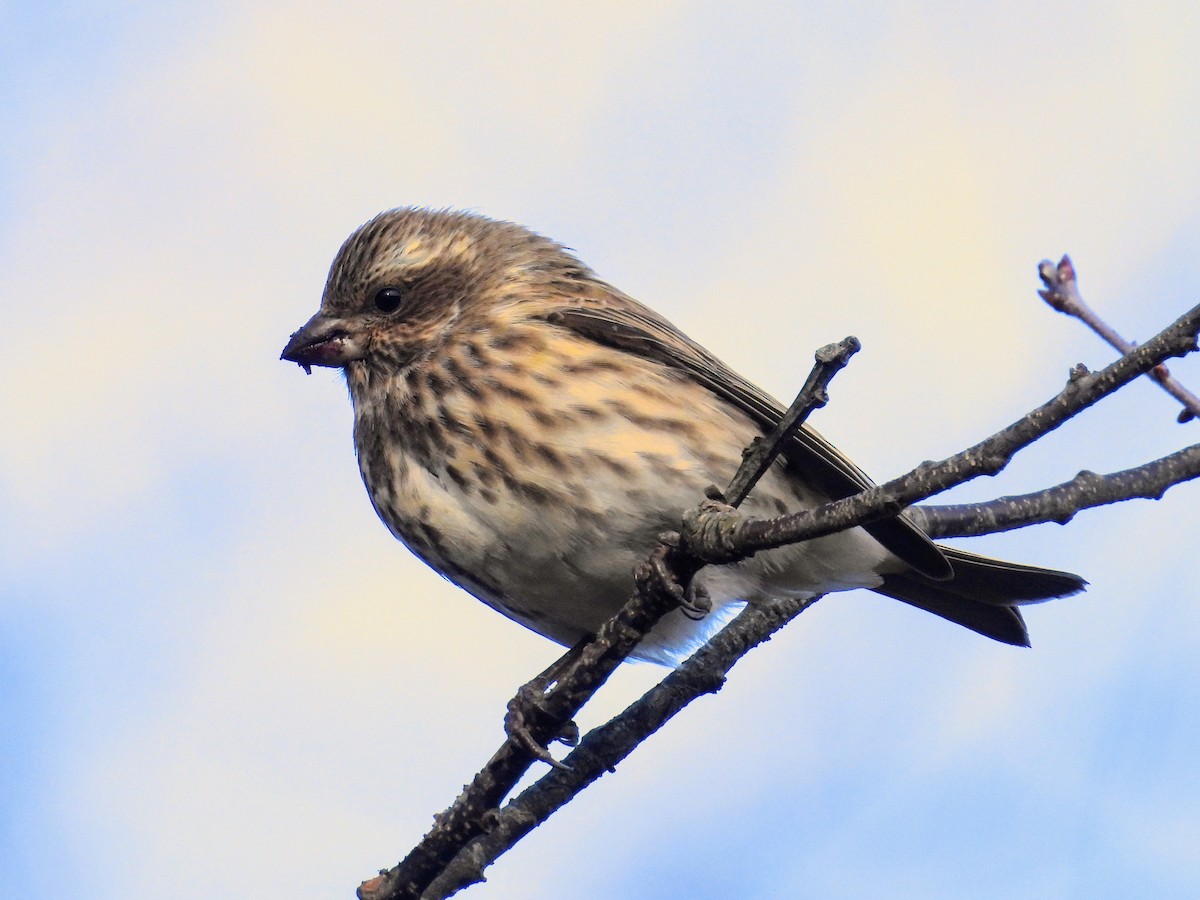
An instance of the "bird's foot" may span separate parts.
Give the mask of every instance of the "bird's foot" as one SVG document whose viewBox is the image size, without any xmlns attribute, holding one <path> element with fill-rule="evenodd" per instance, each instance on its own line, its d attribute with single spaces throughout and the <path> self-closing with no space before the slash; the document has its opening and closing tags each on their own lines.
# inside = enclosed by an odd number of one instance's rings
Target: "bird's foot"
<svg viewBox="0 0 1200 900">
<path fill-rule="evenodd" d="M 511 740 L 535 758 L 556 768 L 569 770 L 568 766 L 556 760 L 549 752 L 548 745 L 557 741 L 571 747 L 576 746 L 579 740 L 579 727 L 572 721 L 565 722 L 544 744 L 533 736 L 534 722 L 540 718 L 543 722 L 549 717 L 544 701 L 548 690 L 555 684 L 560 676 L 578 660 L 583 650 L 591 641 L 591 637 L 586 637 L 578 642 L 544 671 L 519 689 L 517 694 L 508 704 L 504 722 L 505 732 Z"/>
<path fill-rule="evenodd" d="M 544 744 L 534 735 L 535 721 L 539 718 L 544 719 L 547 715 L 543 702 L 545 695 L 544 687 L 537 684 L 538 678 L 519 689 L 517 694 L 508 704 L 504 722 L 505 731 L 509 739 L 536 759 L 560 770 L 569 771 L 570 767 L 554 758 L 547 746 L 557 741 L 574 748 L 577 744 L 580 736 L 578 726 L 572 721 L 567 722 Z"/>
<path fill-rule="evenodd" d="M 705 587 L 693 578 L 687 585 L 685 589 L 685 601 L 681 606 L 682 613 L 690 619 L 696 621 L 703 619 L 712 609 L 712 602 L 710 594 Z"/>
<path fill-rule="evenodd" d="M 640 567 L 635 574 L 640 589 L 648 589 L 664 593 L 674 599 L 684 614 L 695 621 L 701 619 L 711 611 L 712 605 L 711 598 L 707 590 L 692 577 L 682 582 L 669 563 L 668 556 L 674 550 L 679 548 L 680 538 L 678 533 L 670 532 L 659 536 L 660 544 L 652 553 L 648 561 Z"/>
</svg>

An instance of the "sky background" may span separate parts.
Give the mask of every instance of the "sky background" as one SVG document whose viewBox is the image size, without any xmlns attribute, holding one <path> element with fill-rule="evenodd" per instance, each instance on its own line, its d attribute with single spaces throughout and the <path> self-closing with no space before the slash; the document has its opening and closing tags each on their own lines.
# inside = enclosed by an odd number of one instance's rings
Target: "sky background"
<svg viewBox="0 0 1200 900">
<path fill-rule="evenodd" d="M 558 651 L 427 571 L 377 522 L 358 479 L 341 376 L 279 363 L 284 340 L 316 310 L 329 262 L 349 231 L 382 209 L 409 204 L 462 207 L 525 223 L 570 245 L 605 278 L 660 310 L 737 369 L 786 400 L 801 384 L 816 346 L 855 333 L 865 344 L 814 423 L 880 480 L 973 443 L 1056 393 L 1073 363 L 1105 366 L 1112 351 L 1036 298 L 1038 260 L 1071 252 L 1085 297 L 1130 338 L 1147 338 L 1196 302 L 1200 280 L 1200 8 L 1195 4 L 1016 3 L 989 10 L 961 3 L 716 3 L 19 3 L 0 4 L 0 413 L 0 896 L 340 898 L 407 851 L 499 743 L 504 702 Z M 479 898 L 1200 897 L 1200 611 L 1194 574 L 1200 488 L 1190 485 L 1150 502 L 1082 514 L 1075 522 L 970 542 L 970 548 L 1083 573 L 1088 594 L 1029 610 L 1032 651 L 1003 646 L 862 591 L 826 599 L 736 669 L 722 694 L 702 700 L 490 870 Z M 1176 426 L 1174 403 L 1149 383 L 1130 388 L 1020 457 L 1000 478 L 960 489 L 957 499 L 997 496 L 1136 464 L 1197 440 L 1200 424 Z M 595 726 L 642 692 L 663 670 L 627 665 L 580 720 Z M 1197 390 L 1200 362 L 1174 367 Z"/>
</svg>

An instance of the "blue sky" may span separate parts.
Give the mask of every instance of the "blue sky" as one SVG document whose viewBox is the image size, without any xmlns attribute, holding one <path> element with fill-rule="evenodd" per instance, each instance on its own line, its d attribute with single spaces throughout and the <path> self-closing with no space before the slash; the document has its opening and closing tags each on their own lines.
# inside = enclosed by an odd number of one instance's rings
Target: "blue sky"
<svg viewBox="0 0 1200 900">
<path fill-rule="evenodd" d="M 633 4 L 11 4 L 0 8 L 0 299 L 0 406 L 9 425 L 0 447 L 0 882 L 0 896 L 238 896 L 349 897 L 358 882 L 408 849 L 498 742 L 504 701 L 557 651 L 423 569 L 375 520 L 354 467 L 346 391 L 332 372 L 307 377 L 276 360 L 286 337 L 315 310 L 329 261 L 348 232 L 381 209 L 410 203 L 463 207 L 525 223 L 570 245 L 604 277 L 659 309 L 736 368 L 782 397 L 796 390 L 814 347 L 853 332 L 865 345 L 815 424 L 879 479 L 957 450 L 1051 396 L 1075 362 L 1104 366 L 1108 348 L 1036 299 L 1036 261 L 1070 251 L 1086 297 L 1129 337 L 1143 339 L 1197 301 L 1200 231 L 1200 16 L 1192 5 L 1015 4 L 987 12 L 957 4 Z M 1200 784 L 1193 767 L 1200 744 L 1200 614 L 1192 564 L 1199 519 L 1194 485 L 1164 499 L 1084 514 L 1075 522 L 970 542 L 973 549 L 1078 571 L 1093 585 L 1085 596 L 1029 610 L 1033 650 L 1005 648 L 870 594 L 829 597 L 737 669 L 720 697 L 704 699 L 491 870 L 479 897 L 1190 897 L 1200 894 Z M 1157 388 L 1139 384 L 1025 454 L 998 479 L 962 488 L 959 498 L 996 496 L 1137 463 L 1197 440 Z M 596 725 L 642 691 L 660 670 L 627 666 L 581 722 Z M 1200 365 L 1189 359 L 1175 369 L 1196 390 Z"/>
</svg>

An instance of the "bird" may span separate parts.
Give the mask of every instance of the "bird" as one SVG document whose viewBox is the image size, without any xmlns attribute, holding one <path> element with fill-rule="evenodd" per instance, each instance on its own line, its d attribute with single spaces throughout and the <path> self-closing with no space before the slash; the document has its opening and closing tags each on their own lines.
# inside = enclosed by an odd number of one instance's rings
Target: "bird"
<svg viewBox="0 0 1200 900">
<path fill-rule="evenodd" d="M 466 211 L 406 207 L 383 212 L 354 231 L 335 255 L 317 312 L 291 336 L 280 357 L 310 371 L 315 365 L 343 370 L 353 408 L 353 438 L 361 476 L 374 510 L 393 535 L 436 572 L 505 616 L 567 647 L 595 633 L 631 596 L 634 569 L 715 483 L 725 484 L 740 464 L 743 448 L 778 422 L 784 407 L 650 308 L 602 280 L 567 247 L 524 226 Z M 1019 605 L 1077 594 L 1087 583 L 1075 574 L 989 558 L 934 543 L 904 514 L 701 571 L 694 578 L 713 606 L 701 621 L 679 609 L 665 616 L 635 649 L 634 658 L 676 666 L 744 605 L 813 598 L 861 587 L 904 602 L 1003 643 L 1029 646 Z M 747 515 L 772 518 L 859 493 L 873 483 L 863 471 L 807 424 L 788 443 L 740 509 Z"/>
</svg>

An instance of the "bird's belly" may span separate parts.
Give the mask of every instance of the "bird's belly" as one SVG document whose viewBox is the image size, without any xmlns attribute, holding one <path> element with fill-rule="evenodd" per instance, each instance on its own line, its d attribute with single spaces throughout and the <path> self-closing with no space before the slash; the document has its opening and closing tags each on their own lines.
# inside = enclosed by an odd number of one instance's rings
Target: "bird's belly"
<svg viewBox="0 0 1200 900">
<path fill-rule="evenodd" d="M 364 468 L 363 475 L 377 510 L 391 531 L 431 567 L 498 611 L 545 636 L 568 645 L 594 632 L 623 605 L 634 589 L 632 571 L 652 550 L 660 533 L 678 528 L 682 511 L 702 498 L 704 488 L 718 477 L 701 464 L 679 456 L 669 474 L 647 479 L 614 467 L 595 466 L 583 473 L 531 481 L 529 470 L 502 490 L 486 491 L 478 477 L 469 478 L 470 453 L 458 451 L 453 476 L 445 465 L 424 465 L 409 456 L 390 461 L 390 477 L 380 479 Z M 860 529 L 763 554 L 742 563 L 705 569 L 698 577 L 713 597 L 715 612 L 699 623 L 677 611 L 664 618 L 634 655 L 659 662 L 677 663 L 713 633 L 740 601 L 757 601 L 780 596 L 802 597 L 880 583 L 874 572 L 887 552 Z M 795 492 L 781 472 L 772 471 L 746 507 L 751 514 L 778 515 L 776 498 Z"/>
<path fill-rule="evenodd" d="M 443 468 L 427 468 L 408 458 L 397 462 L 385 487 L 373 473 L 363 473 L 376 510 L 392 532 L 432 568 L 503 613 L 552 639 L 568 644 L 593 631 L 620 608 L 633 590 L 632 569 L 652 550 L 659 532 L 677 527 L 682 503 L 655 496 L 647 506 L 635 507 L 613 500 L 624 492 L 614 480 L 598 475 L 590 479 L 587 491 L 574 488 L 570 481 L 551 483 L 518 482 L 510 489 L 484 493 L 476 482 L 449 476 Z"/>
<path fill-rule="evenodd" d="M 742 449 L 757 432 L 755 426 L 695 383 L 671 380 L 649 368 L 636 379 L 600 367 L 588 376 L 559 381 L 549 395 L 526 383 L 525 397 L 479 396 L 456 390 L 389 414 L 383 421 L 404 423 L 408 441 L 376 441 L 370 406 L 357 407 L 356 440 L 363 479 L 377 511 L 393 533 L 435 570 L 508 616 L 557 641 L 568 644 L 594 631 L 621 607 L 633 590 L 632 569 L 649 555 L 660 533 L 678 528 L 683 510 L 701 501 L 708 484 L 725 484 L 737 468 Z M 705 569 L 700 576 L 718 606 L 783 596 L 804 596 L 879 583 L 877 572 L 888 553 L 860 529 L 757 555 L 734 566 Z M 763 518 L 812 506 L 824 500 L 776 463 L 743 506 L 743 511 Z M 645 642 L 638 655 L 669 662 L 709 632 L 717 616 L 698 624 L 672 612 Z"/>
</svg>

